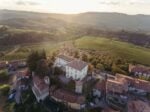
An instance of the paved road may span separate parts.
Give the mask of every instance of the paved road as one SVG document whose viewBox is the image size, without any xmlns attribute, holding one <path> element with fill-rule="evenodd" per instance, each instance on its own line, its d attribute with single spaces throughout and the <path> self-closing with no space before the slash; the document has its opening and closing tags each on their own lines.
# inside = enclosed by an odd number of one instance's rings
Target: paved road
<svg viewBox="0 0 150 112">
<path fill-rule="evenodd" d="M 20 102 L 21 94 L 21 90 L 18 86 L 16 90 L 18 91 L 16 91 L 15 100 L 18 105 Z"/>
</svg>

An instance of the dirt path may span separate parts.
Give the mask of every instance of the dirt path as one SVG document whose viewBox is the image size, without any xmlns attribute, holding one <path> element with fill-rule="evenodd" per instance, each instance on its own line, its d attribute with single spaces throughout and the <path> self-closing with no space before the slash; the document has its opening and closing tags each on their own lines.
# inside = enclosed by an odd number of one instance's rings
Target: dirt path
<svg viewBox="0 0 150 112">
<path fill-rule="evenodd" d="M 21 46 L 15 46 L 13 50 L 6 54 L 6 55 L 10 55 L 16 52 L 20 47 Z"/>
</svg>

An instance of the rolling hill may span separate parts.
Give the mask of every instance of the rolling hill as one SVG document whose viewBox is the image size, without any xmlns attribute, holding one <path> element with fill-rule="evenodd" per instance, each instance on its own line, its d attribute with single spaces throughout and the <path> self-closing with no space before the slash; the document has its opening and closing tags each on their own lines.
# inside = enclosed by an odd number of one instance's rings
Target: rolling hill
<svg viewBox="0 0 150 112">
<path fill-rule="evenodd" d="M 75 46 L 80 49 L 85 50 L 95 50 L 99 52 L 105 52 L 109 53 L 109 55 L 117 56 L 121 57 L 130 61 L 135 61 L 142 64 L 150 65 L 150 49 L 145 48 L 133 45 L 134 44 L 130 44 L 125 42 L 121 42 L 114 40 L 107 39 L 102 37 L 101 38 L 97 37 L 83 37 L 81 38 L 76 40 L 75 42 Z"/>
<path fill-rule="evenodd" d="M 118 13 L 108 13 L 90 12 L 78 14 L 64 14 L 46 13 L 38 13 L 30 12 L 16 11 L 4 10 L 0 10 L 0 23 L 3 24 L 1 23 L 12 25 L 7 21 L 11 21 L 12 20 L 14 24 L 13 25 L 16 23 L 14 19 L 19 19 L 19 18 L 28 19 L 30 23 L 31 20 L 35 20 L 39 21 L 39 25 L 41 21 L 42 22 L 45 22 L 43 23 L 50 22 L 48 21 L 49 19 L 51 24 L 53 22 L 59 22 L 57 23 L 62 25 L 61 26 L 65 25 L 65 23 L 63 22 L 72 23 L 86 25 L 92 26 L 99 29 L 108 30 L 112 30 L 116 31 L 121 30 L 132 31 L 137 32 L 135 31 L 146 32 L 150 32 L 150 15 L 130 15 Z M 4 20 L 6 21 L 8 22 L 4 22 Z M 21 22 L 23 23 L 23 19 Z M 18 20 L 19 23 L 20 20 Z M 48 26 L 49 24 L 49 23 L 47 24 Z M 26 20 L 25 22 L 27 22 Z"/>
<path fill-rule="evenodd" d="M 0 10 L 0 25 L 4 25 L 9 27 L 12 29 L 17 29 L 25 31 L 26 30 L 30 30 L 36 32 L 50 33 L 51 36 L 57 40 L 61 39 L 62 40 L 67 38 L 68 39 L 77 38 L 83 36 L 103 36 L 107 38 L 115 38 L 121 41 L 123 41 L 127 42 L 146 47 L 150 47 L 150 34 L 149 36 L 150 28 L 150 15 L 129 15 L 117 13 L 106 13 L 90 12 L 78 14 L 66 14 L 44 13 L 38 13 L 32 12 L 18 11 L 4 10 Z M 11 40 L 12 38 L 13 37 L 9 35 L 9 37 L 7 37 L 7 40 Z M 43 42 L 43 36 L 42 38 L 38 37 L 39 38 L 38 40 Z M 2 44 L 6 39 L 4 40 L 0 40 Z M 0 38 L 4 37 L 0 35 Z M 33 42 L 34 42 L 34 38 L 36 42 L 37 42 L 34 37 Z M 18 38 L 14 39 L 17 41 Z M 13 44 L 11 43 L 5 43 L 8 44 Z M 30 37 L 25 37 L 28 38 Z"/>
<path fill-rule="evenodd" d="M 149 59 L 150 55 L 150 34 L 149 36 L 150 28 L 150 15 L 129 15 L 117 13 L 104 13 L 92 12 L 77 14 L 68 15 L 68 14 L 41 13 L 29 12 L 20 11 L 0 10 L 0 25 L 3 27 L 0 27 L 0 51 L 4 51 L 7 49 L 8 53 L 10 48 L 14 48 L 16 46 L 25 46 L 25 51 L 17 52 L 16 54 L 21 57 L 25 57 L 29 52 L 31 48 L 27 46 L 28 44 L 32 45 L 45 42 L 48 42 L 50 45 L 47 50 L 51 50 L 54 48 L 50 46 L 56 45 L 62 41 L 75 40 L 77 48 L 92 50 L 103 51 L 108 52 L 113 55 L 121 57 L 126 57 L 127 60 L 134 60 L 140 63 L 149 65 L 150 61 Z M 13 54 L 8 56 L 9 59 L 17 56 Z M 43 47 L 40 45 L 41 49 Z"/>
</svg>

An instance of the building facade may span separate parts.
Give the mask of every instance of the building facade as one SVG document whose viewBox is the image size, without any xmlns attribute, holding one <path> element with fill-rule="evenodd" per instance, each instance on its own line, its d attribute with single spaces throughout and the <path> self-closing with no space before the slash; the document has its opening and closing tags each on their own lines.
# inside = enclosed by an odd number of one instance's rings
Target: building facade
<svg viewBox="0 0 150 112">
<path fill-rule="evenodd" d="M 78 60 L 75 60 L 70 63 L 66 65 L 66 77 L 68 78 L 72 78 L 74 80 L 81 80 L 86 77 L 88 69 L 88 64 L 82 61 Z"/>
<path fill-rule="evenodd" d="M 45 82 L 45 80 L 40 78 L 37 76 L 33 76 L 33 81 L 32 90 L 38 102 L 40 102 L 40 101 L 45 99 L 49 94 L 49 85 L 47 83 L 47 79 Z"/>
<path fill-rule="evenodd" d="M 58 56 L 57 56 L 54 66 L 56 66 L 62 68 L 62 71 L 63 69 L 66 73 L 66 77 L 68 78 L 72 78 L 74 80 L 81 80 L 85 78 L 87 74 L 88 70 L 88 64 L 85 62 L 78 59 L 74 59 L 64 55 L 60 55 Z"/>
</svg>

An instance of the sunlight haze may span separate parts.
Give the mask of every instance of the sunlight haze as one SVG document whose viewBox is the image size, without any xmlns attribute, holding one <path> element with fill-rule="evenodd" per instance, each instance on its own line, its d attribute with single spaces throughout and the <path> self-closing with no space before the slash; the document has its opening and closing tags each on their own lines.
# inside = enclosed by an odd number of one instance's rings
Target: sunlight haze
<svg viewBox="0 0 150 112">
<path fill-rule="evenodd" d="M 62 13 L 70 14 L 78 13 L 95 11 L 98 12 L 115 12 L 131 14 L 150 14 L 150 0 L 111 0 L 0 0 L 0 9 L 18 10 L 33 11 L 38 12 Z"/>
</svg>

